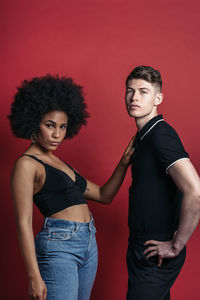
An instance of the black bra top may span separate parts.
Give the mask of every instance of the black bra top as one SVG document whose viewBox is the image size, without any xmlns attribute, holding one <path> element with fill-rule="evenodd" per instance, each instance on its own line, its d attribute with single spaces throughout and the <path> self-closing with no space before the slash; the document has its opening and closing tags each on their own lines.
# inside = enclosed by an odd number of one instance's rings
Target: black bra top
<svg viewBox="0 0 200 300">
<path fill-rule="evenodd" d="M 22 154 L 32 158 L 40 163 L 44 166 L 46 173 L 46 178 L 43 186 L 40 191 L 33 196 L 34 202 L 43 215 L 47 217 L 64 209 L 74 205 L 85 204 L 87 203 L 85 198 L 83 194 L 85 192 L 87 185 L 87 181 L 78 173 L 70 166 L 67 164 L 75 173 L 75 182 L 65 172 L 47 164 L 36 157 L 32 155 Z"/>
</svg>

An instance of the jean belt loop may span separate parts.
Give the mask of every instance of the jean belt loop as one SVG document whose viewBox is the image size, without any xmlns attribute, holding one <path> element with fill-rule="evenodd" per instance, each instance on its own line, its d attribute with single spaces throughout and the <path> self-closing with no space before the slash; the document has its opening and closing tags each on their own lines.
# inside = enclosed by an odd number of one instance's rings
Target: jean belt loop
<svg viewBox="0 0 200 300">
<path fill-rule="evenodd" d="M 93 216 L 90 222 L 90 227 L 91 231 L 92 229 L 95 225 L 94 226 L 94 221 Z"/>
<path fill-rule="evenodd" d="M 95 222 L 93 217 L 91 213 L 91 222 L 93 226 L 95 226 Z"/>
<path fill-rule="evenodd" d="M 75 232 L 78 231 L 79 227 L 78 222 L 75 222 L 75 229 L 74 227 Z"/>
<path fill-rule="evenodd" d="M 92 225 L 92 221 L 91 219 L 88 225 L 89 232 L 90 230 L 91 232 Z"/>
<path fill-rule="evenodd" d="M 47 216 L 44 221 L 44 228 L 47 228 L 47 226 L 49 218 Z"/>
</svg>

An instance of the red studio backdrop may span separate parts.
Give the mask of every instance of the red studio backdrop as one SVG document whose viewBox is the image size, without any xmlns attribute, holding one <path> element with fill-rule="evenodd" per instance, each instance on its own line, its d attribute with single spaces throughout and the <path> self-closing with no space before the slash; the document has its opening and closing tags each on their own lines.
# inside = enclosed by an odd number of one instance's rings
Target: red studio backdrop
<svg viewBox="0 0 200 300">
<path fill-rule="evenodd" d="M 21 257 L 17 240 L 14 216 L 9 188 L 9 178 L 14 161 L 30 143 L 12 136 L 7 118 L 16 88 L 23 79 L 44 75 L 48 73 L 70 76 L 79 84 L 83 86 L 90 116 L 87 127 L 82 128 L 77 137 L 62 144 L 56 154 L 69 163 L 87 178 L 102 185 L 110 175 L 118 162 L 128 142 L 136 131 L 135 123 L 128 117 L 124 103 L 125 78 L 132 68 L 141 64 L 153 66 L 161 71 L 164 84 L 164 101 L 159 110 L 170 124 L 176 128 L 198 172 L 200 171 L 199 148 L 199 112 L 200 108 L 199 95 L 199 72 L 200 68 L 199 55 L 200 51 L 199 28 L 200 23 L 199 12 L 199 1 L 171 0 L 162 1 L 158 0 L 147 1 L 121 0 L 79 0 L 75 1 L 59 0 L 17 0 L 0 0 L 1 40 L 1 88 L 1 148 L 1 232 L 1 299 L 8 300 L 15 299 L 26 300 L 28 283 L 25 268 Z M 125 300 L 127 286 L 126 253 L 128 234 L 127 218 L 128 212 L 128 190 L 131 180 L 130 169 L 122 186 L 111 206 L 106 206 L 89 201 L 90 208 L 96 220 L 98 246 L 99 250 L 99 267 L 92 293 L 91 300 Z M 181 273 L 172 289 L 172 299 L 191 300 L 200 300 L 200 287 L 199 283 L 200 273 L 199 264 L 200 242 L 198 238 L 199 226 L 188 243 L 186 261 Z M 40 229 L 43 219 L 37 209 L 34 209 L 34 233 Z"/>
</svg>

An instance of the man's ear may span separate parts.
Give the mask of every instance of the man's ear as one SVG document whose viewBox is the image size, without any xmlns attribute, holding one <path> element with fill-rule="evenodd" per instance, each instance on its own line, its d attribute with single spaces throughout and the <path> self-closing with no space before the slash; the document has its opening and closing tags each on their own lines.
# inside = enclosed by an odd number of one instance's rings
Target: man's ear
<svg viewBox="0 0 200 300">
<path fill-rule="evenodd" d="M 162 103 L 164 97 L 163 93 L 157 93 L 155 99 L 155 104 L 156 106 Z"/>
</svg>

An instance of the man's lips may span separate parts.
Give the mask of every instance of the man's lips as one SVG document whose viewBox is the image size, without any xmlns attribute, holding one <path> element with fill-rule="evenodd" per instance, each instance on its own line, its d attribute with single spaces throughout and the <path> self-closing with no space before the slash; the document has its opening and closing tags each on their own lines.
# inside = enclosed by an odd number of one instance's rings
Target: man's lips
<svg viewBox="0 0 200 300">
<path fill-rule="evenodd" d="M 138 105 L 129 105 L 129 108 L 132 109 L 136 108 L 140 108 L 140 106 Z"/>
</svg>

